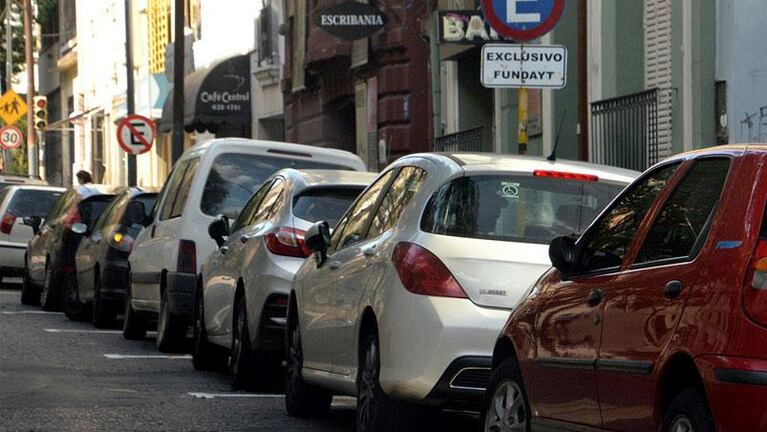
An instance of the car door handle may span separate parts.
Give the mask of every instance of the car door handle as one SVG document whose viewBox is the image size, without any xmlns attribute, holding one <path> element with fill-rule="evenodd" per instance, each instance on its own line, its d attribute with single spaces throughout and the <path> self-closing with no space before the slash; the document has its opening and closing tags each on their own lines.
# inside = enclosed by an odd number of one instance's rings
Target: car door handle
<svg viewBox="0 0 767 432">
<path fill-rule="evenodd" d="M 683 285 L 681 281 L 674 280 L 667 283 L 663 290 L 663 294 L 665 298 L 670 299 L 674 299 L 678 298 L 681 294 L 683 289 Z"/>
<path fill-rule="evenodd" d="M 244 244 L 251 240 L 251 237 L 247 235 L 242 235 L 240 238 L 240 242 Z"/>
<path fill-rule="evenodd" d="M 604 293 L 602 289 L 595 289 L 589 294 L 588 301 L 588 305 L 593 307 L 599 305 L 602 301 L 604 297 Z"/>
<path fill-rule="evenodd" d="M 341 265 L 340 261 L 335 260 L 337 261 L 333 261 L 329 264 L 329 268 L 332 270 L 337 270 Z"/>
<path fill-rule="evenodd" d="M 378 255 L 377 254 L 377 246 L 373 246 L 363 250 L 363 254 L 367 259 L 373 258 Z"/>
<path fill-rule="evenodd" d="M 229 247 L 227 246 L 222 246 L 219 250 L 222 255 L 224 255 L 229 251 Z"/>
</svg>

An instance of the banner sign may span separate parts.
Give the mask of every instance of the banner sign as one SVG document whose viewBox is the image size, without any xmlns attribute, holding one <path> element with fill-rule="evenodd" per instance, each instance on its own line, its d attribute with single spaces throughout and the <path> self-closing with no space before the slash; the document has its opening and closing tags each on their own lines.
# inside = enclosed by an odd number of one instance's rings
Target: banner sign
<svg viewBox="0 0 767 432">
<path fill-rule="evenodd" d="M 353 0 L 352 0 L 327 8 L 318 14 L 315 21 L 318 27 L 334 36 L 344 39 L 351 40 L 361 39 L 369 36 L 383 28 L 387 22 L 387 16 L 377 9 L 370 5 Z"/>
</svg>

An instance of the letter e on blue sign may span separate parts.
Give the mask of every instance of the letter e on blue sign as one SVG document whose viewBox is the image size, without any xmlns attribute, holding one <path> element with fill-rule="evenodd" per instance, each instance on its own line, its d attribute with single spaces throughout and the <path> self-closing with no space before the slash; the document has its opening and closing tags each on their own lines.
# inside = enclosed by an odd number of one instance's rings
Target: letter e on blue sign
<svg viewBox="0 0 767 432">
<path fill-rule="evenodd" d="M 497 32 L 516 41 L 528 41 L 536 39 L 552 30 L 561 17 L 564 9 L 565 0 L 482 0 L 482 8 L 486 19 Z"/>
</svg>

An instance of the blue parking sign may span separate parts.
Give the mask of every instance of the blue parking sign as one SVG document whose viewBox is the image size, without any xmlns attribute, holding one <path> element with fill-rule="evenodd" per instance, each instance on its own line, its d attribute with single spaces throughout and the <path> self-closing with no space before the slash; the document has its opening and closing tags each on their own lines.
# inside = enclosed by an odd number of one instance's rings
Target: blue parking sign
<svg viewBox="0 0 767 432">
<path fill-rule="evenodd" d="M 482 0 L 482 8 L 486 19 L 498 33 L 518 41 L 526 41 L 535 39 L 552 30 L 561 17 L 564 7 L 564 0 Z"/>
</svg>

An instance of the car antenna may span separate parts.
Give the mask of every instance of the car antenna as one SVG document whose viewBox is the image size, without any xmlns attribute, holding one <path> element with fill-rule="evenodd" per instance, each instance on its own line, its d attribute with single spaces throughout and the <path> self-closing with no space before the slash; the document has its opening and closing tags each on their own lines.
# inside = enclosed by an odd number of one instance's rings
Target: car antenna
<svg viewBox="0 0 767 432">
<path fill-rule="evenodd" d="M 552 152 L 546 159 L 552 162 L 556 162 L 556 153 L 563 126 L 564 120 L 566 116 L 568 108 L 566 105 L 563 110 L 562 116 L 561 116 L 559 125 Z"/>
</svg>

